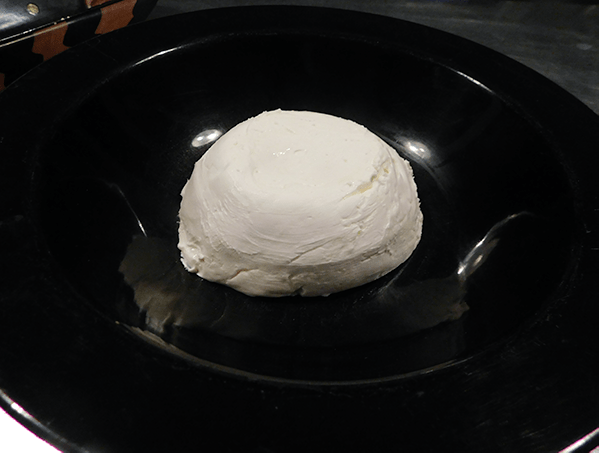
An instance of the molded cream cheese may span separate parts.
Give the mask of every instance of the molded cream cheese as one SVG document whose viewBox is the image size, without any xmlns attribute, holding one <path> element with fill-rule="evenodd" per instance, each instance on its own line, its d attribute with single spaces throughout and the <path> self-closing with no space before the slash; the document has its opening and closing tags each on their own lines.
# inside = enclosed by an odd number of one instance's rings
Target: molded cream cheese
<svg viewBox="0 0 599 453">
<path fill-rule="evenodd" d="M 364 127 L 348 120 L 315 112 L 277 110 L 263 113 L 239 124 L 225 134 L 196 162 L 192 175 L 182 191 L 179 231 L 179 247 L 185 268 L 208 280 L 225 284 L 251 296 L 326 295 L 370 282 L 395 269 L 411 255 L 420 240 L 423 218 L 411 167 L 396 151 Z"/>
</svg>

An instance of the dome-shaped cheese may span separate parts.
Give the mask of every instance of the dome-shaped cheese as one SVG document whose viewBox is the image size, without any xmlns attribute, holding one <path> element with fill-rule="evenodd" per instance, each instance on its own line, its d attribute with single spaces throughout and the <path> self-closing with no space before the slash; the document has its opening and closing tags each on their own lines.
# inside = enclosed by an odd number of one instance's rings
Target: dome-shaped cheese
<svg viewBox="0 0 599 453">
<path fill-rule="evenodd" d="M 179 244 L 185 268 L 208 280 L 225 284 L 249 295 L 276 296 L 299 294 L 306 296 L 326 295 L 370 282 L 396 268 L 410 256 L 420 240 L 423 220 L 411 167 L 395 150 L 365 128 L 353 122 L 322 113 L 277 110 L 263 113 L 239 124 L 221 137 L 196 164 L 190 179 L 183 189 L 180 213 Z"/>
</svg>

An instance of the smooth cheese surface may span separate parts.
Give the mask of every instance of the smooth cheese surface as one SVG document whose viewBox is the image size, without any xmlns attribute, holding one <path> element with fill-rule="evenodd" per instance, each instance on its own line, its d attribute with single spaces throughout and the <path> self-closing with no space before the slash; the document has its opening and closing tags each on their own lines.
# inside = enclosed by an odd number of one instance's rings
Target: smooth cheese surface
<svg viewBox="0 0 599 453">
<path fill-rule="evenodd" d="M 348 120 L 316 112 L 276 110 L 262 113 L 239 124 L 221 137 L 196 163 L 191 177 L 183 189 L 179 218 L 179 247 L 184 265 L 189 270 L 208 280 L 225 284 L 249 295 L 275 297 L 296 294 L 307 296 L 327 295 L 372 281 L 396 268 L 410 256 L 420 240 L 423 218 L 411 167 L 396 151 L 364 127 Z"/>
</svg>

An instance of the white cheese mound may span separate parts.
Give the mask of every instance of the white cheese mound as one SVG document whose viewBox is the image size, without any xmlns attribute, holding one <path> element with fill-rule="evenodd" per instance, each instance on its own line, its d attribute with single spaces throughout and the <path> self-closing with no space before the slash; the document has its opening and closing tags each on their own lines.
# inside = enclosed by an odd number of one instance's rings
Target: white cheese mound
<svg viewBox="0 0 599 453">
<path fill-rule="evenodd" d="M 190 179 L 183 189 L 180 212 L 179 241 L 183 264 L 189 270 L 208 280 L 225 284 L 248 295 L 277 297 L 295 294 L 306 296 L 326 295 L 370 282 L 393 270 L 410 256 L 420 240 L 423 220 L 411 167 L 397 152 L 363 126 L 334 116 L 314 112 L 277 110 L 262 113 L 239 124 L 221 137 L 196 163 Z"/>
</svg>

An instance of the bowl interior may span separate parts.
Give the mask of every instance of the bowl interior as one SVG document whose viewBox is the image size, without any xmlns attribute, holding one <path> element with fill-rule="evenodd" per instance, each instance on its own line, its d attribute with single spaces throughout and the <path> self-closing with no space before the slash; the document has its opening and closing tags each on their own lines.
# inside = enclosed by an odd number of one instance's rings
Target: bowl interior
<svg viewBox="0 0 599 453">
<path fill-rule="evenodd" d="M 164 48 L 110 75 L 58 122 L 54 135 L 43 146 L 33 195 L 38 224 L 46 245 L 76 291 L 105 316 L 142 331 L 150 332 L 198 359 L 222 366 L 231 372 L 247 372 L 273 378 L 325 381 L 379 379 L 412 373 L 472 355 L 528 325 L 559 292 L 569 277 L 577 242 L 573 188 L 550 137 L 508 99 L 469 76 L 425 54 L 367 36 L 336 33 L 302 33 L 291 29 L 193 37 L 177 48 Z M 196 140 L 214 130 L 223 133 L 249 117 L 276 108 L 324 112 L 361 123 L 388 143 L 413 166 L 424 216 L 422 241 L 409 261 L 390 274 L 370 284 L 324 298 L 250 298 L 225 287 L 205 281 L 182 270 L 176 246 L 180 192 L 196 161 L 211 145 L 210 139 Z"/>
</svg>

